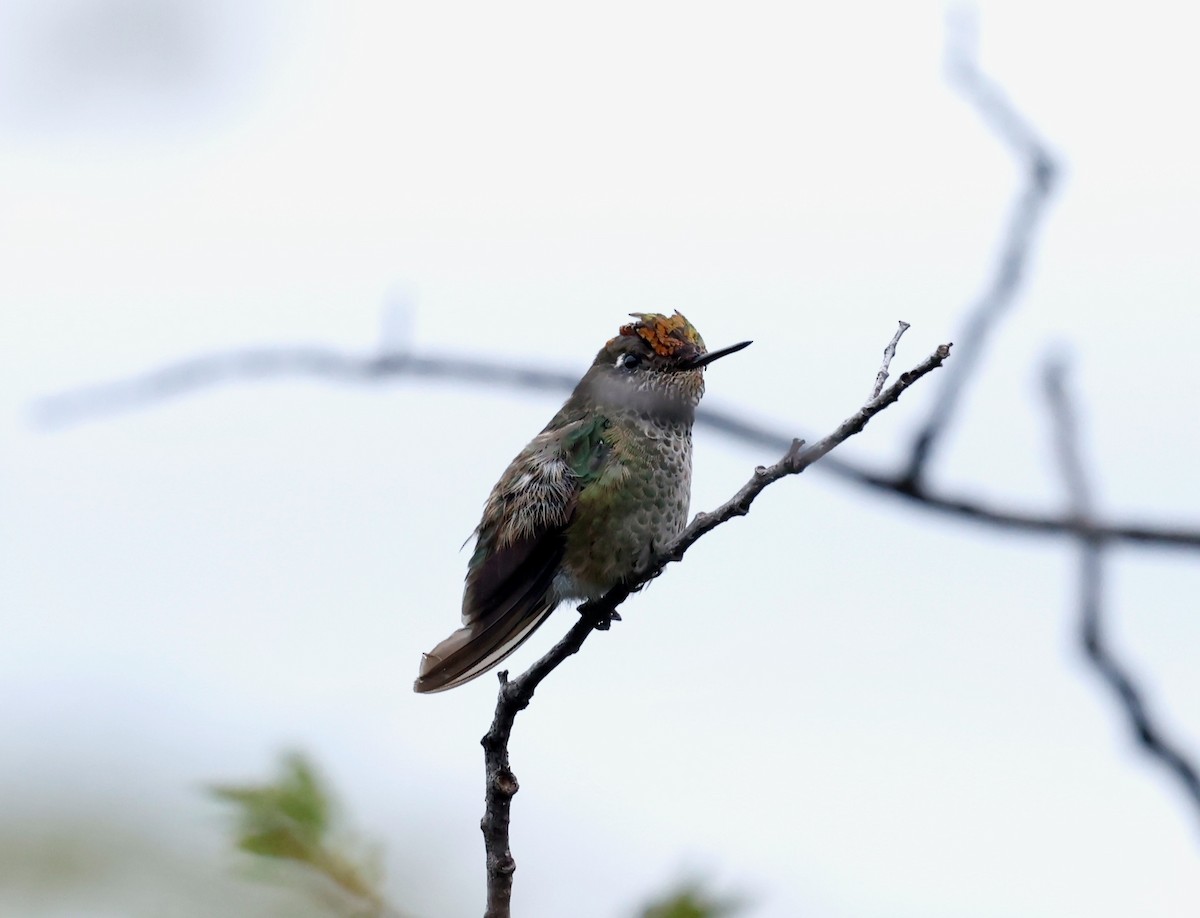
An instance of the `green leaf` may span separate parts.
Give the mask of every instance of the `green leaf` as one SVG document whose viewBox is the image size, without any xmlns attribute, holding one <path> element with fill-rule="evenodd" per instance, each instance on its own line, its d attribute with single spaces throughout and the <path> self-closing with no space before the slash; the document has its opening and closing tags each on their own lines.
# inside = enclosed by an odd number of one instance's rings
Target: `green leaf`
<svg viewBox="0 0 1200 918">
<path fill-rule="evenodd" d="M 261 856 L 305 862 L 312 862 L 312 850 L 300 840 L 294 832 L 281 828 L 253 834 L 246 834 L 239 838 L 237 844 L 240 849 L 248 853 Z"/>
<path fill-rule="evenodd" d="M 218 800 L 235 805 L 237 818 L 235 844 L 240 850 L 257 857 L 300 864 L 330 881 L 358 902 L 356 914 L 375 916 L 400 914 L 386 905 L 378 889 L 378 869 L 359 855 L 353 856 L 329 840 L 334 808 L 331 797 L 312 766 L 304 757 L 294 753 L 283 757 L 277 779 L 268 784 L 219 786 L 209 789 Z"/>
<path fill-rule="evenodd" d="M 742 910 L 744 902 L 739 899 L 729 897 L 719 898 L 704 890 L 700 881 L 689 881 L 663 899 L 649 905 L 640 913 L 640 918 L 726 918 Z"/>
<path fill-rule="evenodd" d="M 288 859 L 311 860 L 311 848 L 320 846 L 330 823 L 332 805 L 312 766 L 301 755 L 293 753 L 283 759 L 281 776 L 272 784 L 245 786 L 218 786 L 211 789 L 216 798 L 239 805 L 239 847 L 260 855 Z M 264 842 L 266 838 L 276 839 L 271 845 Z"/>
</svg>

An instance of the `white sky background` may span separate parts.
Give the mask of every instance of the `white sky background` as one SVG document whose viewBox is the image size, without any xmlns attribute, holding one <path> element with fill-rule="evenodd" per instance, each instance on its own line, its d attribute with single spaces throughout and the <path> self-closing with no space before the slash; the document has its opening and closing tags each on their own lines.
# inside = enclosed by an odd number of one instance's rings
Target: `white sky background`
<svg viewBox="0 0 1200 918">
<path fill-rule="evenodd" d="M 753 337 L 755 346 L 709 372 L 710 399 L 809 433 L 826 431 L 864 399 L 897 318 L 913 323 L 896 365 L 912 365 L 957 331 L 964 307 L 983 286 L 1019 178 L 1008 153 L 942 80 L 943 8 L 937 4 L 704 5 L 332 5 L 11 0 L 0 6 L 0 732 L 0 809 L 27 852 L 0 869 L 0 911 L 32 915 L 158 915 L 179 889 L 116 855 L 78 869 L 56 894 L 38 892 L 39 855 L 78 821 L 131 825 L 171 856 L 223 876 L 224 814 L 197 790 L 205 782 L 266 777 L 280 748 L 302 747 L 327 771 L 364 834 L 382 841 L 395 901 L 420 916 L 478 914 L 482 897 L 480 737 L 492 715 L 492 679 L 431 699 L 410 693 L 419 655 L 455 626 L 469 534 L 493 480 L 557 406 L 556 398 L 402 382 L 364 389 L 299 380 L 233 385 L 53 433 L 29 425 L 36 397 L 210 350 L 274 341 L 372 348 L 385 303 L 411 302 L 413 345 L 581 371 L 628 311 L 682 309 L 714 346 Z M 520 915 L 619 916 L 687 871 L 714 871 L 719 887 L 749 894 L 753 917 L 1183 915 L 1200 913 L 1200 832 L 1182 793 L 1142 756 L 1075 646 L 1074 551 L 1053 541 L 996 534 L 867 497 L 815 472 L 770 488 L 750 516 L 712 534 L 546 683 L 515 729 L 516 908 Z M 1062 506 L 1036 380 L 1051 347 L 1069 348 L 1103 510 L 1117 516 L 1200 522 L 1194 355 L 1200 332 L 1200 141 L 1195 12 L 1179 3 L 1116 12 L 1078 3 L 982 3 L 982 63 L 1047 137 L 1067 166 L 1023 297 L 993 342 L 933 480 L 1026 507 Z M 1194 554 L 1119 550 L 1109 569 L 1110 634 L 1171 733 L 1200 754 L 1200 567 Z M 723 501 L 767 455 L 699 435 L 693 509 Z M 883 463 L 900 457 L 938 379 L 927 380 L 845 449 Z M 563 610 L 513 661 L 525 667 L 563 631 L 572 613 Z M 208 884 L 194 883 L 186 899 L 204 914 Z"/>
</svg>

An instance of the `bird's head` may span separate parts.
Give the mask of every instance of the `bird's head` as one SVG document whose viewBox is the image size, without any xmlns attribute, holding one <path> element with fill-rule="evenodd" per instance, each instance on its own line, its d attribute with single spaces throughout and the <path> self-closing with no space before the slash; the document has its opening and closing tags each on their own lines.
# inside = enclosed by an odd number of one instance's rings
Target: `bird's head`
<svg viewBox="0 0 1200 918">
<path fill-rule="evenodd" d="M 593 380 L 599 401 L 631 404 L 639 409 L 659 414 L 694 410 L 704 392 L 704 368 L 713 361 L 747 347 L 752 342 L 746 341 L 712 352 L 708 351 L 700 334 L 682 314 L 677 311 L 671 316 L 654 313 L 633 313 L 634 322 L 623 325 L 599 352 L 588 375 Z"/>
</svg>

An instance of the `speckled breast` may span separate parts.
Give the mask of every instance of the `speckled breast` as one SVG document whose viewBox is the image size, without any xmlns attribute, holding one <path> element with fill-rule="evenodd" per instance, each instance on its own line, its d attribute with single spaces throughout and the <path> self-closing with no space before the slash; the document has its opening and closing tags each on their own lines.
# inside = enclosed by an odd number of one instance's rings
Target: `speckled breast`
<svg viewBox="0 0 1200 918">
<path fill-rule="evenodd" d="M 576 513 L 568 531 L 562 573 L 554 585 L 562 598 L 593 598 L 604 593 L 646 561 L 650 548 L 659 549 L 685 527 L 688 518 L 692 460 L 691 424 L 667 423 L 639 418 L 613 423 L 612 451 L 601 479 L 581 493 Z"/>
</svg>

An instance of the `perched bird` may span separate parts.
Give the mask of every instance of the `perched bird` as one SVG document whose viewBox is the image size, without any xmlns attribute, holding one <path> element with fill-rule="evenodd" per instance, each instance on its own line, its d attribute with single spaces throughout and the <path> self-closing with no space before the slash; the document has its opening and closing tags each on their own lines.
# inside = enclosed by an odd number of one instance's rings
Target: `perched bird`
<svg viewBox="0 0 1200 918">
<path fill-rule="evenodd" d="M 414 690 L 424 694 L 453 688 L 483 674 L 518 648 L 563 600 L 596 599 L 630 576 L 686 526 L 690 499 L 693 419 L 704 389 L 704 366 L 751 344 L 747 341 L 710 353 L 696 329 L 678 311 L 673 315 L 637 314 L 601 350 L 562 408 L 509 465 L 486 501 L 465 583 L 461 627 L 422 658 Z"/>
</svg>

